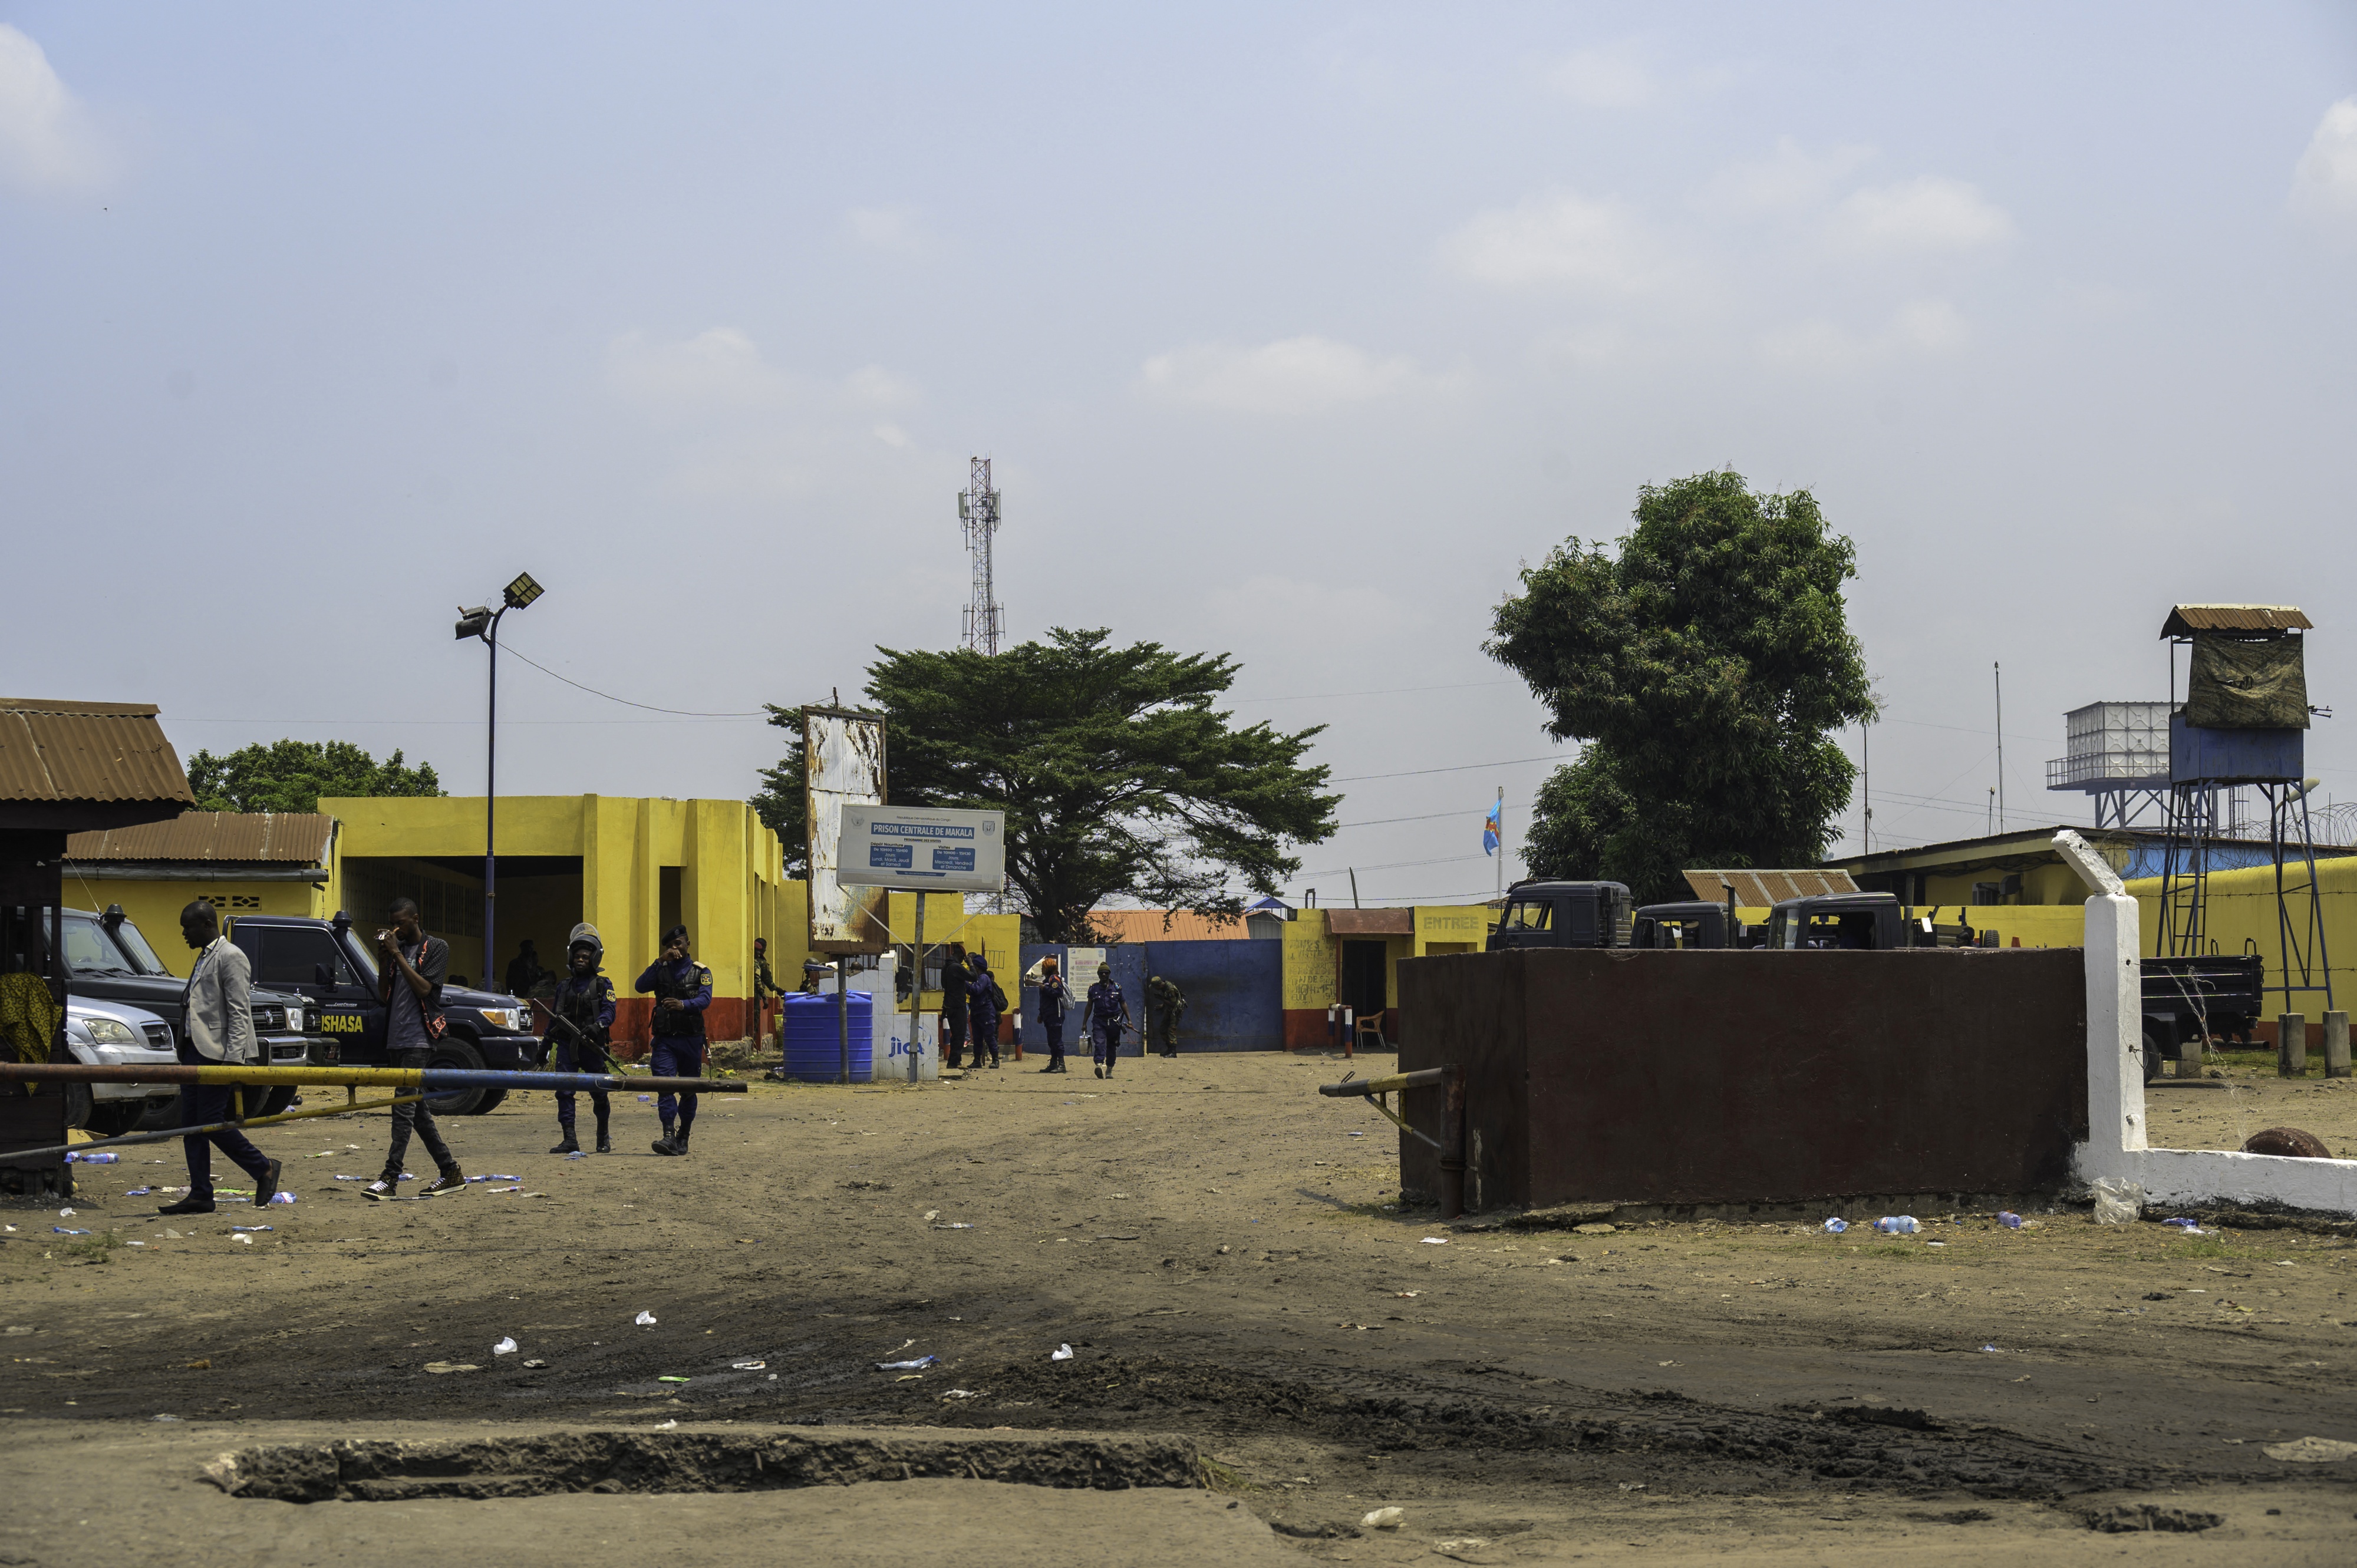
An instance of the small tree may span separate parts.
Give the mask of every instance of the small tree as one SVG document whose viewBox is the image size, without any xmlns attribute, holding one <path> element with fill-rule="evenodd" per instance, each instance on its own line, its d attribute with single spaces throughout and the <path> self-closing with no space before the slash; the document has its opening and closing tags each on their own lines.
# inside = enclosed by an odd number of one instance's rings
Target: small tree
<svg viewBox="0 0 2357 1568">
<path fill-rule="evenodd" d="M 347 742 L 309 743 L 285 739 L 269 745 L 251 744 L 221 757 L 200 749 L 190 760 L 186 770 L 199 809 L 207 811 L 315 812 L 321 796 L 350 798 L 443 795 L 431 765 L 404 766 L 402 750 L 396 749 L 380 765 L 362 748 Z"/>
<path fill-rule="evenodd" d="M 1873 712 L 1862 653 L 1846 626 L 1842 583 L 1856 574 L 1852 542 L 1829 532 L 1813 496 L 1754 494 L 1739 475 L 1722 471 L 1640 489 L 1635 528 L 1612 553 L 1574 538 L 1521 576 L 1523 592 L 1501 603 L 1486 651 L 1524 678 L 1553 713 L 1548 733 L 1589 743 L 1577 761 L 1557 770 L 1537 794 L 1526 852 L 1533 875 L 1625 881 L 1642 901 L 1687 896 L 1682 869 L 1815 865 L 1838 832 L 1834 822 L 1847 805 L 1856 769 L 1830 735 Z"/>
<path fill-rule="evenodd" d="M 996 809 L 1006 812 L 1006 874 L 1017 900 L 1046 942 L 1088 940 L 1088 912 L 1111 897 L 1232 916 L 1243 905 L 1233 881 L 1267 895 L 1300 865 L 1286 848 L 1329 837 L 1339 797 L 1321 792 L 1329 769 L 1300 762 L 1318 727 L 1285 734 L 1264 723 L 1238 728 L 1212 703 L 1232 685 L 1238 667 L 1225 656 L 1176 654 L 1155 643 L 1111 648 L 1108 632 L 1058 630 L 991 657 L 964 649 L 941 653 L 880 649 L 865 693 L 888 716 L 888 798 L 896 804 Z M 806 836 L 802 709 L 771 706 L 772 719 L 794 736 L 788 757 L 764 773 L 756 808 L 799 861 Z"/>
</svg>

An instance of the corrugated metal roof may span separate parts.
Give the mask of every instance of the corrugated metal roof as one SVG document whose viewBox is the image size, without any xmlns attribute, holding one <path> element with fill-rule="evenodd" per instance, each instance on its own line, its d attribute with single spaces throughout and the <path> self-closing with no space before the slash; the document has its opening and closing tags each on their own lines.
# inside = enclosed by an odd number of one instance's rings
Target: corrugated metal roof
<svg viewBox="0 0 2357 1568">
<path fill-rule="evenodd" d="M 168 821 L 113 830 L 71 833 L 67 841 L 67 860 L 81 862 L 210 862 L 322 865 L 336 821 L 324 813 L 248 813 L 191 811 Z"/>
<path fill-rule="evenodd" d="M 1411 908 L 1355 909 L 1330 908 L 1327 911 L 1329 931 L 1336 936 L 1372 936 L 1413 935 L 1415 930 L 1415 911 Z"/>
<path fill-rule="evenodd" d="M 177 801 L 193 806 L 194 800 L 178 757 L 159 725 L 154 705 L 0 697 L 0 801 Z"/>
<path fill-rule="evenodd" d="M 1090 914 L 1091 924 L 1110 941 L 1133 942 L 1173 940 L 1242 940 L 1250 936 L 1243 919 L 1209 917 L 1187 910 L 1121 910 L 1097 909 Z"/>
<path fill-rule="evenodd" d="M 2312 629 L 2312 623 L 2298 607 L 2288 606 L 2218 604 L 2211 605 L 2179 605 L 2173 607 L 2160 635 L 2163 639 L 2188 636 L 2199 631 L 2253 631 Z"/>
<path fill-rule="evenodd" d="M 1766 908 L 1786 899 L 1820 895 L 1860 891 L 1847 872 L 1837 868 L 1688 870 L 1683 874 L 1697 898 L 1717 902 L 1725 900 L 1725 884 L 1733 883 L 1739 908 Z"/>
</svg>

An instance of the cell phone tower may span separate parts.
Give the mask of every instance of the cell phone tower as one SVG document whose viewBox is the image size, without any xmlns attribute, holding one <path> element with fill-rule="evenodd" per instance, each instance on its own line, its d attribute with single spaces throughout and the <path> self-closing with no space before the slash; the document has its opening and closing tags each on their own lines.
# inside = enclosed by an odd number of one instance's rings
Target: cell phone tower
<svg viewBox="0 0 2357 1568">
<path fill-rule="evenodd" d="M 979 456 L 970 459 L 970 488 L 960 494 L 958 506 L 972 562 L 971 600 L 963 612 L 963 646 L 988 655 L 996 655 L 1004 628 L 1004 610 L 995 598 L 993 540 L 1000 522 L 1000 496 L 992 484 L 992 459 Z"/>
</svg>

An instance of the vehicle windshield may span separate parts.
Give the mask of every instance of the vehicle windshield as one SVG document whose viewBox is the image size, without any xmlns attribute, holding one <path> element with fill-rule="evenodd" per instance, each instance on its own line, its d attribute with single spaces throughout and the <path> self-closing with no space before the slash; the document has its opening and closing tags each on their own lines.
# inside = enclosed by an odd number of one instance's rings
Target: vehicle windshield
<svg viewBox="0 0 2357 1568">
<path fill-rule="evenodd" d="M 129 959 L 135 971 L 142 974 L 170 977 L 171 973 L 134 923 L 126 918 L 113 926 L 112 933 L 117 944 Z"/>
<path fill-rule="evenodd" d="M 379 990 L 379 976 L 371 955 L 359 941 L 347 936 L 341 944 L 344 952 L 358 972 L 361 984 L 369 993 L 375 994 Z"/>
<path fill-rule="evenodd" d="M 1512 929 L 1543 930 L 1549 928 L 1553 908 L 1551 901 L 1514 902 L 1508 906 L 1501 920 L 1501 929 Z"/>
<path fill-rule="evenodd" d="M 66 967 L 74 975 L 119 975 L 135 978 L 139 972 L 128 966 L 126 957 L 105 935 L 95 918 L 70 913 L 64 916 L 63 956 Z"/>
</svg>

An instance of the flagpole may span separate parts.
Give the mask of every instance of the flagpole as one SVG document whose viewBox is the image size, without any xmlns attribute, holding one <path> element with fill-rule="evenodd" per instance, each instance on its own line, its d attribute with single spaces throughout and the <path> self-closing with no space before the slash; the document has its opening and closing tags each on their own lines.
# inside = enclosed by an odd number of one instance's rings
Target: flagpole
<svg viewBox="0 0 2357 1568">
<path fill-rule="evenodd" d="M 1498 826 L 1497 836 L 1499 841 L 1494 872 L 1495 877 L 1496 897 L 1502 897 L 1502 876 L 1504 857 L 1502 822 L 1502 806 L 1503 791 L 1501 784 L 1497 789 L 1494 815 Z"/>
</svg>

